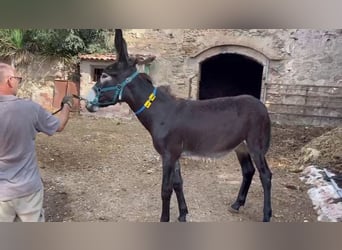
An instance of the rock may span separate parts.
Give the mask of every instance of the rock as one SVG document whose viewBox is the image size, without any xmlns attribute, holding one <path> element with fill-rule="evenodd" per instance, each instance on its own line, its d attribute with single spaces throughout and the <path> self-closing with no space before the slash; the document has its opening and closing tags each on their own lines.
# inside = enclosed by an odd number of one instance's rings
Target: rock
<svg viewBox="0 0 342 250">
<path fill-rule="evenodd" d="M 106 221 L 107 221 L 107 220 L 105 216 L 101 216 L 100 215 L 99 220 Z"/>
<path fill-rule="evenodd" d="M 292 190 L 298 190 L 299 188 L 297 186 L 290 184 L 285 184 L 285 187 Z"/>
<path fill-rule="evenodd" d="M 146 171 L 148 175 L 149 174 L 151 174 L 155 171 L 152 169 L 150 169 Z"/>
<path fill-rule="evenodd" d="M 316 149 L 312 148 L 304 148 L 302 151 L 303 155 L 304 153 L 303 160 L 304 163 L 315 161 L 318 159 L 321 154 L 321 152 Z"/>
<path fill-rule="evenodd" d="M 303 171 L 304 167 L 302 164 L 300 167 L 292 166 L 294 167 L 289 168 L 289 172 L 294 173 L 301 173 Z"/>
</svg>

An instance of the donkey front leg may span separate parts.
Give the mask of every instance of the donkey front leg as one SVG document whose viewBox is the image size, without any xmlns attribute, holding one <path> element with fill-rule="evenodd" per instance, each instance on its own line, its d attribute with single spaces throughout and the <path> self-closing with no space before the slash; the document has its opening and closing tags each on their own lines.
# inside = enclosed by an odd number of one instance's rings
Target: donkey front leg
<svg viewBox="0 0 342 250">
<path fill-rule="evenodd" d="M 186 215 L 188 214 L 188 210 L 185 199 L 183 191 L 183 180 L 181 175 L 181 171 L 179 162 L 177 159 L 174 170 L 173 184 L 173 188 L 176 194 L 177 198 L 178 205 L 179 209 L 179 215 L 178 220 L 181 222 L 186 222 Z"/>
<path fill-rule="evenodd" d="M 161 191 L 162 203 L 162 212 L 160 220 L 162 222 L 169 222 L 170 216 L 170 202 L 173 189 L 173 181 L 175 165 L 175 161 L 172 161 L 170 157 L 166 156 L 162 156 L 162 169 L 163 167 L 162 174 L 162 187 Z"/>
</svg>

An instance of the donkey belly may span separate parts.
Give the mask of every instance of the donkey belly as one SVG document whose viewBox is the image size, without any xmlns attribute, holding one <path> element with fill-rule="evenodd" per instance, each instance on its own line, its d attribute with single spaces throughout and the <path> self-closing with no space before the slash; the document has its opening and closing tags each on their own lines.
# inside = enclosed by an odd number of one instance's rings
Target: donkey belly
<svg viewBox="0 0 342 250">
<path fill-rule="evenodd" d="M 184 137 L 183 146 L 183 152 L 187 155 L 192 155 L 208 157 L 218 157 L 222 156 L 235 149 L 241 142 L 245 140 L 245 136 L 240 133 L 221 133 L 217 134 L 217 129 L 212 131 L 207 131 L 201 134 L 192 134 L 191 131 L 185 139 Z"/>
<path fill-rule="evenodd" d="M 211 152 L 207 151 L 203 152 L 193 151 L 183 151 L 181 155 L 184 156 L 193 156 L 203 158 L 219 158 L 223 157 L 229 153 L 229 152 L 233 150 L 234 149 L 229 149 L 231 150 L 224 150 L 216 152 Z"/>
<path fill-rule="evenodd" d="M 219 156 L 232 150 L 245 140 L 248 132 L 249 124 L 248 120 L 249 116 L 243 113 L 240 113 L 235 102 L 232 102 L 236 99 L 229 99 L 221 98 L 221 99 L 189 103 L 187 107 L 177 113 L 180 118 L 175 122 L 175 134 L 181 135 L 182 148 L 182 152 L 186 152 L 195 155 L 208 157 L 213 156 Z"/>
</svg>

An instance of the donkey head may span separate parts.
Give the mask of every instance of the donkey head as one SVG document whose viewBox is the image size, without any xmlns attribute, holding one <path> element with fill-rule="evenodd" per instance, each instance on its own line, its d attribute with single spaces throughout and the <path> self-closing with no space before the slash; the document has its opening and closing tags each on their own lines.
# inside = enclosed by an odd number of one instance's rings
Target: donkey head
<svg viewBox="0 0 342 250">
<path fill-rule="evenodd" d="M 136 67 L 136 61 L 129 58 L 127 50 L 127 46 L 126 42 L 123 37 L 121 29 L 115 29 L 115 46 L 117 58 L 116 62 L 106 67 L 103 71 L 100 78 L 93 87 L 89 93 L 87 99 L 87 103 L 86 107 L 89 112 L 96 112 L 99 108 L 104 107 L 111 105 L 114 105 L 118 102 L 122 101 L 122 96 L 125 86 L 135 78 L 138 74 Z"/>
</svg>

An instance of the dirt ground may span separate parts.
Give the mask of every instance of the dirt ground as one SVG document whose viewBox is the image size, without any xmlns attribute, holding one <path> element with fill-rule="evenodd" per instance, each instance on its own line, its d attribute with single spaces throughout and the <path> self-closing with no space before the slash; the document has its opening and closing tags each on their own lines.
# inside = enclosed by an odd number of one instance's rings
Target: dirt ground
<svg viewBox="0 0 342 250">
<path fill-rule="evenodd" d="M 73 116 L 64 131 L 51 137 L 41 134 L 37 135 L 37 154 L 45 189 L 45 211 L 47 221 L 113 221 L 158 222 L 161 211 L 161 159 L 153 148 L 150 136 L 137 119 L 123 120 L 82 116 Z M 228 211 L 230 204 L 234 202 L 240 186 L 241 178 L 240 168 L 234 153 L 230 153 L 226 157 L 213 160 L 198 160 L 187 158 L 181 160 L 185 196 L 189 210 L 188 221 L 201 222 L 256 221 L 262 220 L 263 194 L 258 174 L 254 177 L 245 207 L 241 208 L 239 214 L 233 214 Z M 273 175 L 272 190 L 273 222 L 291 222 L 316 221 L 317 216 L 306 192 L 308 187 L 299 180 L 298 161 L 296 154 L 306 143 L 328 131 L 328 129 L 299 126 L 287 126 L 273 125 L 272 142 L 267 158 Z M 175 195 L 173 195 L 171 206 L 171 221 L 177 221 L 178 211 Z"/>
</svg>

